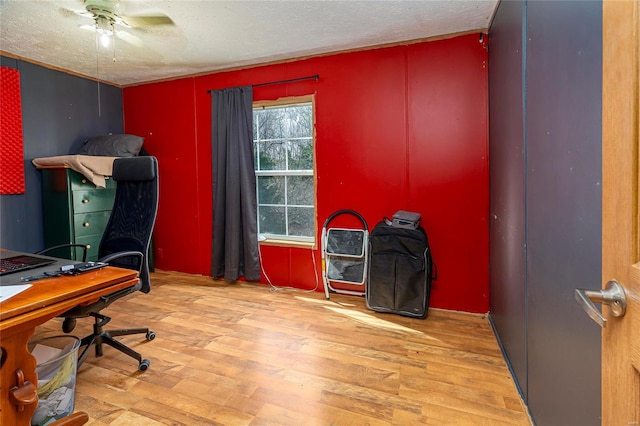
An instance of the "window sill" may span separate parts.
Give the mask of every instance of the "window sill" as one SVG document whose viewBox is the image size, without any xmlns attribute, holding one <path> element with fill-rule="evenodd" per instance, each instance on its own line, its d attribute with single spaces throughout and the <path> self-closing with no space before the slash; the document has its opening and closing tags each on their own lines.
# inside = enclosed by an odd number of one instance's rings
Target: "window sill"
<svg viewBox="0 0 640 426">
<path fill-rule="evenodd" d="M 315 249 L 316 247 L 315 242 L 311 242 L 295 241 L 288 240 L 274 239 L 269 238 L 265 240 L 259 241 L 259 245 L 288 247 L 305 248 Z"/>
</svg>

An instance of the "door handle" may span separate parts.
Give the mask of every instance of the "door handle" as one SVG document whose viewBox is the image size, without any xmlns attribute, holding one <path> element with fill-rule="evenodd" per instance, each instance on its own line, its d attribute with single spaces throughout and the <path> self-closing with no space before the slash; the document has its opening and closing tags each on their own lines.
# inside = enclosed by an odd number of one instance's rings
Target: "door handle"
<svg viewBox="0 0 640 426">
<path fill-rule="evenodd" d="M 611 312 L 614 317 L 623 317 L 626 311 L 626 296 L 623 287 L 616 280 L 612 280 L 606 283 L 605 290 L 597 290 L 575 289 L 575 297 L 589 316 L 602 327 L 606 327 L 607 320 L 593 303 L 600 303 L 609 306 Z"/>
</svg>

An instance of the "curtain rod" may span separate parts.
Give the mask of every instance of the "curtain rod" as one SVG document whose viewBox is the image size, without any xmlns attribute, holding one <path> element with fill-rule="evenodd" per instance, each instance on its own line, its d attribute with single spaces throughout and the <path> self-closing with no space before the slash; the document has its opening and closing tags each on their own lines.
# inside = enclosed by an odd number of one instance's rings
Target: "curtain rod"
<svg viewBox="0 0 640 426">
<path fill-rule="evenodd" d="M 313 76 L 309 76 L 292 79 L 269 82 L 257 84 L 252 85 L 252 87 L 255 87 L 271 85 L 288 83 L 302 81 L 306 80 L 313 79 L 317 82 L 319 78 L 319 75 L 311 75 Z"/>
<path fill-rule="evenodd" d="M 315 75 L 309 76 L 292 79 L 275 81 L 271 82 L 261 83 L 257 84 L 253 84 L 252 87 L 256 87 L 263 86 L 279 84 L 289 83 L 307 80 L 313 79 L 317 82 L 319 79 L 319 75 Z M 206 92 L 210 93 L 214 90 L 209 90 Z"/>
</svg>

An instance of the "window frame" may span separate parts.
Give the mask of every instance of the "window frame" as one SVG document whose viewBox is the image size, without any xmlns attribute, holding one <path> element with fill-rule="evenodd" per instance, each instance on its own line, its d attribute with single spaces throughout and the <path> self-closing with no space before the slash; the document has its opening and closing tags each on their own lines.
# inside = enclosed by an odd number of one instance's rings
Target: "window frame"
<svg viewBox="0 0 640 426">
<path fill-rule="evenodd" d="M 315 247 L 318 239 L 317 218 L 317 178 L 316 155 L 316 114 L 315 95 L 286 97 L 275 100 L 255 101 L 253 104 L 253 110 L 260 109 L 280 108 L 289 106 L 304 105 L 311 104 L 312 116 L 312 147 L 313 157 L 311 170 L 292 171 L 288 170 L 255 170 L 258 166 L 257 162 L 254 168 L 256 179 L 256 193 L 258 190 L 258 177 L 263 176 L 313 176 L 314 195 L 313 200 L 313 236 L 297 236 L 263 233 L 258 233 L 258 238 L 261 243 L 289 246 L 306 246 Z M 254 152 L 256 139 L 253 134 Z M 258 213 L 260 209 L 260 203 L 257 206 Z M 288 205 L 289 204 L 285 204 L 285 209 Z"/>
</svg>

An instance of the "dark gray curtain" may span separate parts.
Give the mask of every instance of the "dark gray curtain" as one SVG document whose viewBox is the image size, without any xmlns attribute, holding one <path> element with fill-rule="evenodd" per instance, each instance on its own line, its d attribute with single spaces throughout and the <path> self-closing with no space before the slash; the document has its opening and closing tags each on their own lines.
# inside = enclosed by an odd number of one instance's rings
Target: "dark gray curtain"
<svg viewBox="0 0 640 426">
<path fill-rule="evenodd" d="M 257 236 L 257 211 L 256 182 L 253 152 L 253 133 L 252 86 L 212 91 L 212 157 L 213 179 L 213 242 L 211 275 L 215 278 L 223 278 L 228 281 L 235 281 L 241 276 L 250 281 L 258 281 L 260 277 L 260 269 Z"/>
</svg>

